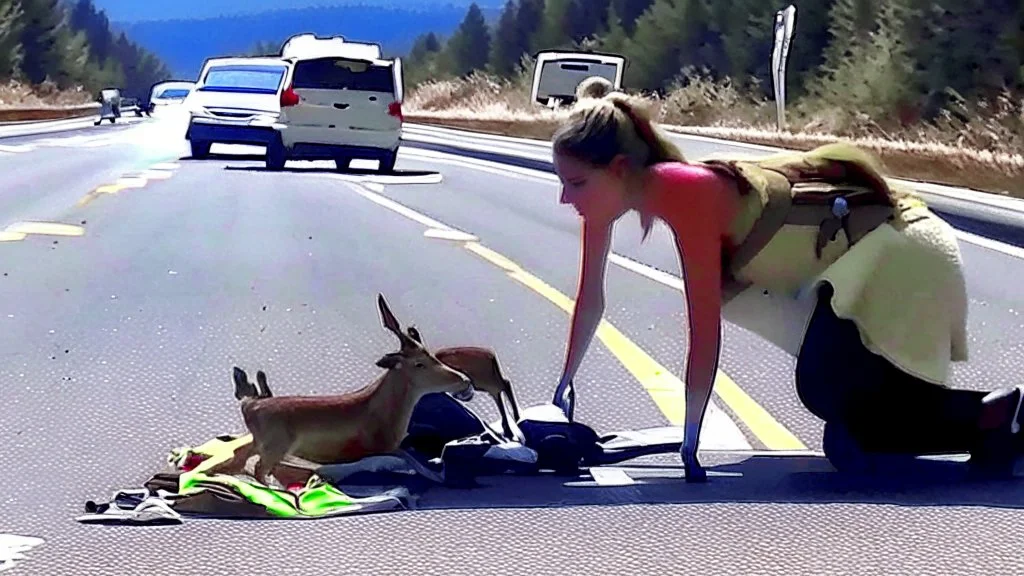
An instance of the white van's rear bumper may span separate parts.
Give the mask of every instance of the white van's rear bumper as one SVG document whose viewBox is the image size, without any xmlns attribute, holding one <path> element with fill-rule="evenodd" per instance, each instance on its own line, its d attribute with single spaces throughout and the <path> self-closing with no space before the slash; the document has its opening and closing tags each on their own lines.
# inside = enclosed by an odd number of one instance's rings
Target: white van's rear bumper
<svg viewBox="0 0 1024 576">
<path fill-rule="evenodd" d="M 298 126 L 279 123 L 275 123 L 272 128 L 281 135 L 282 142 L 286 148 L 290 149 L 305 145 L 310 145 L 359 149 L 373 149 L 393 151 L 398 148 L 402 132 L 400 127 L 392 130 L 380 130 L 345 128 L 329 128 L 308 126 Z"/>
</svg>

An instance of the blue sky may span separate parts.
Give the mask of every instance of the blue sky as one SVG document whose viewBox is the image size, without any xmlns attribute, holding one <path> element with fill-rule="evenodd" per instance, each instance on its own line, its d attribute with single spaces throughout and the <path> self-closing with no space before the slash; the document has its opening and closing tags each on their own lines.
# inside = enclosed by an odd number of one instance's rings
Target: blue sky
<svg viewBox="0 0 1024 576">
<path fill-rule="evenodd" d="M 388 5 L 393 4 L 401 6 L 424 5 L 442 5 L 447 4 L 468 6 L 473 0 L 280 0 L 149 0 L 144 2 L 139 0 L 93 0 L 95 6 L 105 11 L 111 21 L 126 21 L 201 18 L 215 17 L 224 14 L 260 12 L 270 10 L 307 7 L 321 5 L 341 5 L 352 3 L 375 5 Z M 496 0 L 482 0 L 477 3 L 483 6 L 504 4 Z"/>
</svg>

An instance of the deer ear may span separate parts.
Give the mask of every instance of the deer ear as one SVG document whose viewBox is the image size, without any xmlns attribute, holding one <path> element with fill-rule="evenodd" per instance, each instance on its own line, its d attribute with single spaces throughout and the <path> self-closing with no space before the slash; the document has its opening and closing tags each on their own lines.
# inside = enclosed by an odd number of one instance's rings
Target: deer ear
<svg viewBox="0 0 1024 576">
<path fill-rule="evenodd" d="M 392 312 L 383 295 L 379 293 L 378 296 L 378 307 L 383 327 L 399 336 L 401 339 L 401 330 L 397 320 Z"/>
<path fill-rule="evenodd" d="M 380 358 L 376 363 L 378 367 L 390 370 L 400 367 L 403 360 L 404 359 L 402 355 L 398 353 L 389 353 Z"/>
</svg>

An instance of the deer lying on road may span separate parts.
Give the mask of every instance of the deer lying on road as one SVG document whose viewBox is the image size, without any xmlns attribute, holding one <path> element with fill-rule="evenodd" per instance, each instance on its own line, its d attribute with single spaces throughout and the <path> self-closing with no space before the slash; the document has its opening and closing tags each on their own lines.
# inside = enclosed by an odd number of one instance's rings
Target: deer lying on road
<svg viewBox="0 0 1024 576">
<path fill-rule="evenodd" d="M 487 393 L 494 399 L 499 411 L 505 436 L 509 438 L 516 438 L 510 426 L 505 405 L 502 398 L 502 392 L 507 397 L 512 411 L 514 421 L 518 422 L 520 416 L 518 406 L 509 381 L 503 376 L 495 353 L 490 349 L 479 347 L 447 347 L 432 351 L 434 356 L 447 365 L 465 374 L 470 378 L 474 389 Z M 420 344 L 425 345 L 417 329 L 410 326 L 407 330 L 409 336 Z"/>
<path fill-rule="evenodd" d="M 246 425 L 253 437 L 253 451 L 260 456 L 253 475 L 261 482 L 268 482 L 270 474 L 287 456 L 316 464 L 336 464 L 353 462 L 367 456 L 394 453 L 405 438 L 414 407 L 423 396 L 431 393 L 448 392 L 464 402 L 472 397 L 473 388 L 468 377 L 440 361 L 418 341 L 403 332 L 383 296 L 378 294 L 378 306 L 383 326 L 399 338 L 400 350 L 386 354 L 375 363 L 387 371 L 372 383 L 358 390 L 338 395 L 320 396 L 272 396 L 264 376 L 257 372 L 258 387 L 250 383 L 244 371 L 236 367 L 234 371 L 235 394 L 241 401 L 241 411 Z"/>
</svg>

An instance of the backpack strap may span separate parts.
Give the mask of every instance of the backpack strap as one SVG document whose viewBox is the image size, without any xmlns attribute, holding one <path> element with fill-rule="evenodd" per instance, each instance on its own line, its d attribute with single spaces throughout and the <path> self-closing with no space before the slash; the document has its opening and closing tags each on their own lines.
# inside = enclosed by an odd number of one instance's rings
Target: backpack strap
<svg viewBox="0 0 1024 576">
<path fill-rule="evenodd" d="M 888 189 L 878 190 L 874 187 L 861 184 L 850 185 L 818 180 L 795 180 L 793 172 L 760 166 L 767 184 L 763 190 L 766 197 L 761 213 L 746 236 L 728 256 L 723 255 L 723 285 L 730 298 L 747 286 L 735 279 L 736 274 L 752 261 L 784 225 L 817 226 L 819 230 L 815 246 L 815 255 L 820 259 L 825 246 L 834 241 L 840 229 L 845 232 L 850 247 L 867 234 L 895 216 L 896 208 Z M 750 187 L 748 182 L 741 185 Z"/>
<path fill-rule="evenodd" d="M 792 189 L 788 186 L 773 185 L 769 184 L 765 190 L 766 196 L 765 203 L 759 216 L 742 242 L 734 249 L 729 257 L 729 275 L 733 275 L 751 262 L 771 240 L 782 226 L 787 223 L 794 199 Z"/>
</svg>

